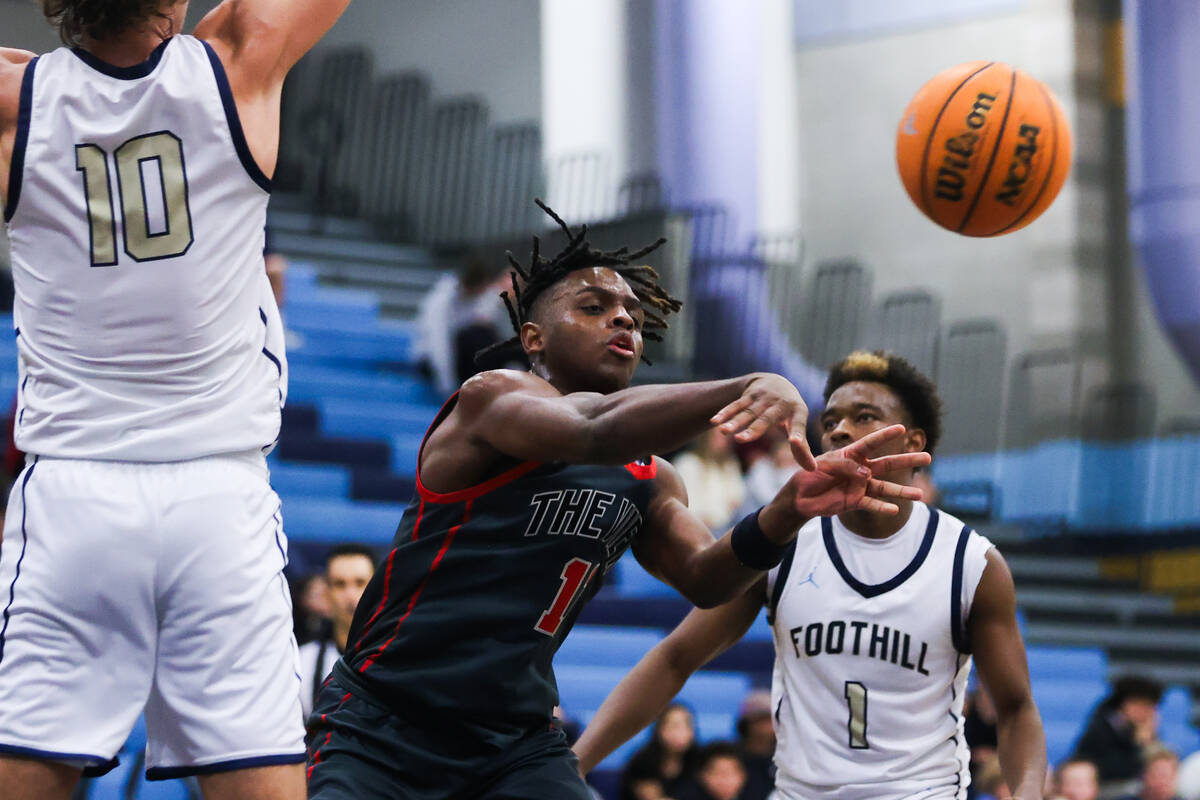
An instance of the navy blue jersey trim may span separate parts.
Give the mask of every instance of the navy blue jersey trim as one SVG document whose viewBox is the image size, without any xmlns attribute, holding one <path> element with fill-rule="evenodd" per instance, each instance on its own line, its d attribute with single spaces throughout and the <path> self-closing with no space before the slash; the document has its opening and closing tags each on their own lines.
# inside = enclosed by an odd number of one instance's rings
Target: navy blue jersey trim
<svg viewBox="0 0 1200 800">
<path fill-rule="evenodd" d="M 832 519 L 828 517 L 822 518 L 822 534 L 825 547 L 834 566 L 845 582 L 862 596 L 868 598 L 879 596 L 900 586 L 917 571 L 926 559 L 931 548 L 938 524 L 938 511 L 931 508 L 929 521 L 921 545 L 910 563 L 898 574 L 886 582 L 874 585 L 867 585 L 857 580 L 848 570 L 838 550 L 832 527 Z"/>
<path fill-rule="evenodd" d="M 28 64 L 23 76 L 19 94 L 18 116 L 9 174 L 8 193 L 4 210 L 4 221 L 10 221 L 15 213 L 20 195 L 26 148 L 29 134 L 32 104 L 34 74 L 39 57 L 35 57 Z"/>
<path fill-rule="evenodd" d="M 958 540 L 953 563 L 950 600 L 952 641 L 955 647 L 960 653 L 967 654 L 971 653 L 971 646 L 962 621 L 962 609 L 961 600 L 965 554 L 966 547 L 973 529 L 964 525 Z"/>
<path fill-rule="evenodd" d="M 784 589 L 786 585 L 795 554 L 796 548 L 796 543 L 794 539 L 787 549 L 779 566 L 772 592 L 770 596 L 767 608 L 767 624 L 773 624 L 775 615 Z"/>
<path fill-rule="evenodd" d="M 157 781 L 238 770 L 247 768 L 302 763 L 306 761 L 307 755 L 304 751 L 299 753 L 245 758 L 196 766 L 160 767 L 153 767 L 146 770 L 146 780 Z"/>
<path fill-rule="evenodd" d="M 282 368 L 280 360 L 265 347 L 263 347 L 262 352 L 276 367 L 281 377 L 282 374 Z"/>
<path fill-rule="evenodd" d="M 265 192 L 270 193 L 272 188 L 271 179 L 265 175 L 254 159 L 248 146 L 225 70 L 218 56 L 208 43 L 202 40 L 212 66 L 218 89 L 224 108 L 232 140 L 238 156 L 250 178 Z"/>
<path fill-rule="evenodd" d="M 15 745 L 0 744 L 0 753 L 22 756 L 45 760 L 66 761 L 83 761 L 96 763 L 84 768 L 84 776 L 93 777 L 103 775 L 115 768 L 119 762 L 118 758 L 107 758 L 93 754 L 69 753 Z"/>
<path fill-rule="evenodd" d="M 10 611 L 15 598 L 15 585 L 19 577 L 22 563 L 26 553 L 27 545 L 26 518 L 26 488 L 36 466 L 36 459 L 28 468 L 22 481 L 21 492 L 22 501 L 21 522 L 22 545 L 20 554 L 17 560 L 13 579 L 10 585 L 8 601 L 3 612 L 3 623 L 0 629 L 0 664 L 3 660 L 6 634 L 10 619 Z"/>
<path fill-rule="evenodd" d="M 147 59 L 139 64 L 127 67 L 118 67 L 105 62 L 86 50 L 76 47 L 70 50 L 80 59 L 91 68 L 110 77 L 125 80 L 132 80 L 146 77 L 156 68 L 172 38 L 167 38 L 155 48 Z"/>
</svg>

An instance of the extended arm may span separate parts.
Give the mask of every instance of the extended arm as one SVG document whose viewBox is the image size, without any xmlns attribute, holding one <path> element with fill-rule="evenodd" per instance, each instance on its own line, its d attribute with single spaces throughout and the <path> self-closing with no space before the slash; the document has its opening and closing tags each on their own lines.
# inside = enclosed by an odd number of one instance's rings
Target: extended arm
<svg viewBox="0 0 1200 800">
<path fill-rule="evenodd" d="M 740 639 L 753 622 L 762 606 L 766 583 L 765 578 L 760 576 L 759 582 L 748 592 L 726 605 L 713 609 L 692 611 L 676 629 L 648 653 L 618 685 L 601 706 L 573 748 L 580 759 L 580 772 L 586 774 L 619 746 L 653 721 L 666 707 L 692 674 Z"/>
<path fill-rule="evenodd" d="M 469 437 L 511 457 L 524 460 L 621 465 L 653 453 L 674 451 L 714 424 L 714 417 L 731 404 L 747 398 L 752 404 L 725 430 L 759 435 L 773 424 L 788 424 L 801 440 L 808 411 L 794 386 L 778 375 L 754 374 L 728 380 L 633 387 L 608 394 L 586 393 L 560 394 L 549 383 L 530 373 L 499 370 L 477 375 L 462 386 L 457 411 Z"/>
<path fill-rule="evenodd" d="M 226 51 L 219 53 L 228 70 L 253 70 L 254 81 L 264 86 L 280 84 L 293 65 L 324 36 L 348 6 L 351 0 L 225 0 L 197 25 L 195 35 Z"/>
<path fill-rule="evenodd" d="M 985 688 L 989 691 L 997 712 L 998 752 L 1002 772 L 1013 797 L 1025 800 L 1041 800 L 1047 765 L 1045 737 L 1041 719 L 1032 695 L 1024 645 L 1016 620 L 1015 589 L 1010 571 L 1000 554 L 994 549 L 987 553 L 987 564 L 977 590 L 968 621 L 968 634 L 973 647 L 975 661 Z"/>
</svg>

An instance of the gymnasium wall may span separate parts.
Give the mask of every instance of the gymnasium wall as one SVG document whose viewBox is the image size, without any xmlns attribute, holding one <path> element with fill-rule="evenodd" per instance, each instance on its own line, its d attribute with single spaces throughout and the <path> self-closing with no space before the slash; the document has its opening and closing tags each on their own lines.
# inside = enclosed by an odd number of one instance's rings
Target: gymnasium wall
<svg viewBox="0 0 1200 800">
<path fill-rule="evenodd" d="M 1099 88 L 1104 68 L 1101 23 L 1068 0 L 978 2 L 976 12 L 929 18 L 873 19 L 867 14 L 812 18 L 812 35 L 803 34 L 808 0 L 798 0 L 796 58 L 800 140 L 799 194 L 809 262 L 852 256 L 874 269 L 877 296 L 899 288 L 928 287 L 942 297 L 944 323 L 975 317 L 1000 318 L 1008 332 L 1010 357 L 1034 349 L 1067 346 L 1085 353 L 1084 387 L 1119 378 L 1140 380 L 1155 388 L 1161 421 L 1195 412 L 1200 395 L 1154 321 L 1141 280 L 1128 258 L 1112 259 L 1105 176 L 1112 173 L 1104 148 L 1104 108 Z M 1040 219 L 1019 232 L 993 239 L 971 239 L 944 231 L 927 220 L 908 199 L 895 171 L 894 138 L 901 112 L 916 89 L 941 69 L 979 58 L 1011 62 L 1048 84 L 1061 101 L 1075 130 L 1075 165 L 1058 199 Z M 1131 353 L 1123 366 L 1114 351 L 1123 347 Z"/>
</svg>

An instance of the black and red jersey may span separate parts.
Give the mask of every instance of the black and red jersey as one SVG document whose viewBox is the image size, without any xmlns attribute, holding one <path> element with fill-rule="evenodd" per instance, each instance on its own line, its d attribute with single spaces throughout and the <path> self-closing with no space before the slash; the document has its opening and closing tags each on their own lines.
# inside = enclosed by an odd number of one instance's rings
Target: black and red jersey
<svg viewBox="0 0 1200 800">
<path fill-rule="evenodd" d="M 436 710 L 475 718 L 530 722 L 547 719 L 558 701 L 552 659 L 584 605 L 597 592 L 605 576 L 640 532 L 651 496 L 656 464 L 651 460 L 624 466 L 524 462 L 477 486 L 449 493 L 430 492 L 417 474 L 417 494 L 403 515 L 390 553 L 377 570 L 358 605 L 340 670 L 348 671 L 378 701 L 404 716 Z M 430 427 L 430 432 L 447 416 L 457 398 L 451 398 Z"/>
</svg>

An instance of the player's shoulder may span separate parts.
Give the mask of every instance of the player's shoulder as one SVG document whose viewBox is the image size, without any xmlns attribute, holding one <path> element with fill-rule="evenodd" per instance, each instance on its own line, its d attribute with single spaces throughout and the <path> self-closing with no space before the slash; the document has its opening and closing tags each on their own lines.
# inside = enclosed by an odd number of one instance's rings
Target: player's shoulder
<svg viewBox="0 0 1200 800">
<path fill-rule="evenodd" d="M 531 372 L 509 369 L 497 369 L 479 373 L 463 383 L 458 394 L 458 402 L 460 406 L 469 408 L 488 403 L 497 398 L 515 393 L 537 396 L 556 396 L 560 394 L 549 382 Z"/>
<path fill-rule="evenodd" d="M 10 116 L 15 119 L 20 89 L 24 75 L 29 63 L 36 57 L 35 53 L 18 49 L 0 47 L 0 119 L 6 119 Z"/>
</svg>

